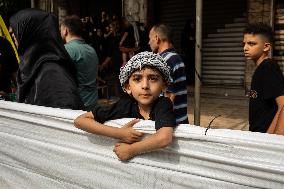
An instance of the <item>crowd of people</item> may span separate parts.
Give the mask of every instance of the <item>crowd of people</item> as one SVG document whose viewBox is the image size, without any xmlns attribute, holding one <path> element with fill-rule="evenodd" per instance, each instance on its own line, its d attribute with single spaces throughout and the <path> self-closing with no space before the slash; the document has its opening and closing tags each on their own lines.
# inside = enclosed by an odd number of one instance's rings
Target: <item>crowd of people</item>
<svg viewBox="0 0 284 189">
<path fill-rule="evenodd" d="M 119 139 L 122 141 L 114 146 L 114 151 L 120 160 L 127 160 L 133 156 L 166 147 L 172 140 L 173 129 L 179 124 L 187 124 L 187 89 L 185 64 L 179 54 L 175 51 L 172 40 L 172 30 L 167 24 L 159 24 L 152 26 L 148 33 L 146 29 L 139 29 L 134 21 L 129 17 L 122 18 L 124 25 L 120 25 L 119 19 L 114 15 L 109 22 L 106 12 L 102 11 L 100 24 L 94 24 L 88 16 L 82 19 L 74 15 L 67 16 L 59 26 L 58 19 L 52 14 L 38 9 L 26 9 L 18 12 L 10 18 L 10 31 L 15 42 L 20 59 L 19 67 L 13 56 L 10 44 L 1 38 L 0 61 L 0 85 L 3 96 L 11 92 L 10 81 L 14 82 L 17 87 L 17 102 L 49 107 L 84 110 L 88 111 L 74 120 L 76 127 L 91 133 Z M 246 59 L 254 61 L 257 67 L 252 79 L 250 96 L 249 119 L 251 131 L 284 135 L 284 78 L 277 63 L 271 60 L 269 56 L 273 41 L 273 35 L 271 27 L 261 23 L 249 25 L 244 32 L 244 52 Z M 116 91 L 115 95 L 120 96 L 119 101 L 105 108 L 97 103 L 98 95 L 97 86 L 99 81 L 104 82 L 110 75 L 114 76 Z M 156 133 L 147 138 L 143 138 L 143 133 L 136 131 L 131 127 L 141 119 L 155 121 Z M 105 121 L 120 118 L 135 118 L 121 128 L 114 128 L 103 124 Z M 150 46 L 150 53 L 146 44 Z"/>
<path fill-rule="evenodd" d="M 83 24 L 82 33 L 82 37 L 85 41 L 88 44 L 94 48 L 97 54 L 99 60 L 98 71 L 98 77 L 99 81 L 104 83 L 109 84 L 109 92 L 115 96 L 120 96 L 122 93 L 122 91 L 119 84 L 118 77 L 121 66 L 125 65 L 128 60 L 135 54 L 143 51 L 150 50 L 147 44 L 148 42 L 148 30 L 144 24 L 137 22 L 130 16 L 126 16 L 121 18 L 116 15 L 109 16 L 106 11 L 102 11 L 100 19 L 95 21 L 92 17 L 88 16 L 81 18 Z"/>
</svg>

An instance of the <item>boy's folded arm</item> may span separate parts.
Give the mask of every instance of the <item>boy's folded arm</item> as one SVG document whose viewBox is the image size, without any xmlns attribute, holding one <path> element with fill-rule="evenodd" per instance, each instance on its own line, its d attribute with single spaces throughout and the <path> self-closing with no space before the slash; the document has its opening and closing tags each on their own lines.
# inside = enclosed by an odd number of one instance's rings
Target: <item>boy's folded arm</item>
<svg viewBox="0 0 284 189">
<path fill-rule="evenodd" d="M 134 129 L 133 130 L 134 123 L 135 125 L 138 121 L 139 123 L 139 119 L 134 119 L 124 125 L 120 130 L 121 132 L 121 136 L 120 138 L 122 142 L 129 143 L 137 142 L 141 140 L 144 134 L 144 133 L 137 131 Z"/>
<path fill-rule="evenodd" d="M 91 112 L 87 112 L 77 117 L 74 121 L 74 125 L 78 128 L 87 132 L 99 135 L 107 136 L 113 138 L 122 140 L 123 142 L 130 143 L 140 141 L 143 136 L 143 133 L 136 131 L 133 129 L 133 125 L 139 121 L 139 119 L 135 119 L 129 122 L 121 128 L 118 128 L 105 125 L 100 123 L 95 120 L 93 115 Z"/>
<path fill-rule="evenodd" d="M 95 120 L 93 115 L 91 112 L 87 112 L 77 117 L 74 121 L 74 123 L 75 127 L 93 134 L 102 135 L 114 138 L 119 139 L 122 137 L 122 132 L 120 128 L 111 127 L 111 126 L 104 125 L 100 123 Z"/>
<path fill-rule="evenodd" d="M 154 134 L 148 137 L 141 141 L 131 144 L 132 145 L 120 143 L 115 146 L 114 151 L 121 160 L 126 160 L 139 154 L 145 153 L 157 150 L 163 148 L 167 146 L 172 142 L 173 128 L 171 127 L 163 127 L 160 129 Z"/>
</svg>

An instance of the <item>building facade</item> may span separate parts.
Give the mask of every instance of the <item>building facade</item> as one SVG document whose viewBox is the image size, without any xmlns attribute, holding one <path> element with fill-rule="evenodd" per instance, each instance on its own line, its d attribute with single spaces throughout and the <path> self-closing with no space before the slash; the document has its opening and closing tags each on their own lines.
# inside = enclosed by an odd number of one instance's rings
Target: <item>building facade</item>
<svg viewBox="0 0 284 189">
<path fill-rule="evenodd" d="M 238 88 L 244 91 L 244 95 L 249 91 L 251 78 L 255 67 L 252 62 L 246 62 L 243 56 L 242 43 L 242 31 L 247 23 L 256 22 L 264 22 L 272 25 L 275 29 L 276 46 L 275 51 L 275 58 L 284 69 L 283 47 L 284 29 L 283 25 L 284 21 L 284 11 L 282 0 L 217 0 L 213 1 L 209 0 L 203 0 L 203 25 L 202 78 L 202 84 L 205 86 L 216 86 L 226 88 Z M 195 0 L 165 0 L 161 1 L 155 0 L 106 0 L 103 2 L 98 0 L 94 1 L 80 0 L 31 0 L 31 5 L 47 11 L 53 12 L 58 15 L 60 19 L 69 14 L 76 14 L 81 16 L 98 14 L 103 9 L 121 16 L 131 15 L 137 21 L 151 25 L 158 22 L 163 22 L 171 25 L 174 29 L 175 35 L 174 40 L 174 44 L 178 51 L 181 52 L 181 34 L 187 20 L 195 20 Z"/>
</svg>

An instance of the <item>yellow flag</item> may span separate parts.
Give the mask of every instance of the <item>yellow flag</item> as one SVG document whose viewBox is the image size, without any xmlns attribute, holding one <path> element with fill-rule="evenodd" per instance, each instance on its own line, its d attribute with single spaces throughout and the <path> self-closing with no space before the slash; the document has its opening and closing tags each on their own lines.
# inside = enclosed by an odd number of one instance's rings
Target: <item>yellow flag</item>
<svg viewBox="0 0 284 189">
<path fill-rule="evenodd" d="M 15 46 L 13 41 L 7 28 L 0 14 L 0 36 L 1 36 L 7 39 L 11 44 L 14 50 L 18 63 L 20 63 L 18 54 Z"/>
</svg>

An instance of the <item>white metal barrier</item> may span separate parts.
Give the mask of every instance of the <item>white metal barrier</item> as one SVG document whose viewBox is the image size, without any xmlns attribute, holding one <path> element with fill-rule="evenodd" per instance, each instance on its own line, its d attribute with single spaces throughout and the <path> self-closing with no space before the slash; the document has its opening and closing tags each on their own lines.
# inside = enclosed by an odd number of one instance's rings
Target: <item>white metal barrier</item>
<svg viewBox="0 0 284 189">
<path fill-rule="evenodd" d="M 175 131 L 173 144 L 165 149 L 138 156 L 127 162 L 120 162 L 112 150 L 116 140 L 83 132 L 73 126 L 73 119 L 83 111 L 66 110 L 0 101 L 0 188 L 29 188 L 33 189 L 48 188 L 112 188 L 172 188 L 231 188 L 284 188 L 284 136 L 220 129 L 210 129 L 205 137 L 205 128 L 189 125 L 179 125 Z M 146 133 L 155 133 L 153 121 L 140 121 L 134 128 Z M 108 125 L 119 126 L 128 121 L 128 119 L 109 121 Z"/>
</svg>

